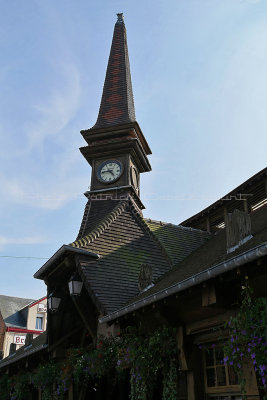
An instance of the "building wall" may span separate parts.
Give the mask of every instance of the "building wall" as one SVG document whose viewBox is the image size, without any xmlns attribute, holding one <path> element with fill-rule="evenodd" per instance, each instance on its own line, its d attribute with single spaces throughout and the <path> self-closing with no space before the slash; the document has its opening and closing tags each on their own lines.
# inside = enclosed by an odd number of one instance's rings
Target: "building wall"
<svg viewBox="0 0 267 400">
<path fill-rule="evenodd" d="M 8 330 L 5 334 L 3 348 L 3 358 L 8 356 L 10 351 L 10 347 L 11 343 L 15 343 L 16 339 L 19 338 L 20 338 L 20 343 L 22 344 L 16 344 L 16 349 L 17 349 L 23 345 L 25 343 L 21 341 L 21 338 L 26 338 L 26 334 L 25 331 L 17 332 L 8 332 Z M 34 338 L 38 336 L 38 334 L 34 334 L 33 337 Z"/>
<path fill-rule="evenodd" d="M 24 345 L 27 333 L 33 333 L 33 338 L 37 337 L 41 333 L 46 330 L 47 321 L 46 302 L 46 297 L 39 302 L 34 303 L 34 304 L 29 306 L 27 309 L 21 312 L 26 312 L 27 318 L 27 322 L 26 329 L 22 329 L 16 328 L 16 332 L 12 332 L 12 327 L 8 331 L 3 321 L 0 313 L 0 350 L 1 352 L 1 336 L 2 338 L 3 358 L 8 356 L 10 352 L 10 346 L 12 343 L 16 344 L 16 349 Z M 42 329 L 37 329 L 36 320 L 37 316 L 38 317 L 42 318 Z M 2 337 L 1 334 L 1 327 L 2 325 Z"/>
<path fill-rule="evenodd" d="M 1 314 L 0 312 L 0 355 L 1 357 L 1 353 L 3 350 L 4 339 L 5 333 L 5 324 Z"/>
<path fill-rule="evenodd" d="M 39 330 L 41 329 L 37 329 L 36 320 L 37 316 L 43 319 L 42 327 L 41 331 L 47 330 L 46 329 L 47 320 L 46 305 L 46 299 L 42 300 L 44 301 L 38 302 L 38 303 L 28 307 L 27 327 L 27 329 L 32 330 Z"/>
</svg>

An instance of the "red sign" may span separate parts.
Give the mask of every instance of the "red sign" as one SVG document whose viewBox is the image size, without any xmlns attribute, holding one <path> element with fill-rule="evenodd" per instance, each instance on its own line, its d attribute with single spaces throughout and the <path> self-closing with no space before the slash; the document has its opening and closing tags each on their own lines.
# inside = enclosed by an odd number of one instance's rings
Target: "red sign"
<svg viewBox="0 0 267 400">
<path fill-rule="evenodd" d="M 24 345 L 25 343 L 25 336 L 15 335 L 13 340 L 13 344 L 14 343 L 18 345 Z"/>
</svg>

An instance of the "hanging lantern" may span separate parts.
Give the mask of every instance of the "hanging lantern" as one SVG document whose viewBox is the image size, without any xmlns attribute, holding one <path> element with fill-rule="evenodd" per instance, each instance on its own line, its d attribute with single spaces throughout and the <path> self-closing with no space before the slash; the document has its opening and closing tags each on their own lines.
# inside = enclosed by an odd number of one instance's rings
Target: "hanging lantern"
<svg viewBox="0 0 267 400">
<path fill-rule="evenodd" d="M 60 303 L 61 303 L 61 298 L 58 292 L 54 291 L 50 293 L 47 300 L 48 308 L 48 310 L 52 313 L 54 313 L 58 311 Z"/>
<path fill-rule="evenodd" d="M 69 282 L 68 283 L 70 295 L 76 297 L 74 296 L 79 296 L 81 293 L 82 288 L 83 284 L 83 283 L 80 278 L 78 274 L 76 273 L 71 277 Z"/>
</svg>

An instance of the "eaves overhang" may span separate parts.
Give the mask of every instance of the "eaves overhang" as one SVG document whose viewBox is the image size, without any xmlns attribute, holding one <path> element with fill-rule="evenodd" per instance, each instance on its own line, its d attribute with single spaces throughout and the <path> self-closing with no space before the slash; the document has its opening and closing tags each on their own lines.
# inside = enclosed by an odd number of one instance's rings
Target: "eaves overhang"
<svg viewBox="0 0 267 400">
<path fill-rule="evenodd" d="M 207 217 L 210 213 L 210 212 L 220 208 L 225 200 L 229 200 L 237 197 L 242 195 L 247 196 L 246 192 L 250 193 L 251 186 L 262 179 L 266 179 L 267 175 L 267 167 L 266 167 L 254 175 L 237 187 L 225 195 L 221 198 L 210 205 L 196 214 L 187 219 L 180 223 L 180 225 L 187 226 L 191 226 L 202 217 Z"/>
<path fill-rule="evenodd" d="M 223 262 L 214 265 L 194 275 L 157 292 L 147 296 L 128 305 L 110 314 L 99 319 L 99 323 L 106 323 L 117 319 L 122 316 L 141 308 L 156 302 L 169 296 L 185 290 L 191 287 L 202 283 L 208 280 L 216 277 L 226 272 L 234 269 L 267 255 L 267 242 L 264 243 Z"/>
<path fill-rule="evenodd" d="M 40 346 L 30 349 L 19 355 L 16 355 L 16 353 L 14 353 L 11 355 L 3 359 L 0 363 L 0 369 L 8 365 L 18 361 L 26 357 L 45 349 L 48 347 L 48 344 L 41 344 Z"/>
<path fill-rule="evenodd" d="M 84 255 L 91 258 L 95 260 L 99 259 L 100 256 L 98 254 L 90 252 L 86 250 L 78 248 L 68 245 L 63 245 L 42 267 L 34 274 L 34 278 L 39 279 L 43 279 L 47 275 L 48 271 L 52 269 L 55 264 L 61 259 L 64 257 L 69 254 L 73 254 Z"/>
</svg>

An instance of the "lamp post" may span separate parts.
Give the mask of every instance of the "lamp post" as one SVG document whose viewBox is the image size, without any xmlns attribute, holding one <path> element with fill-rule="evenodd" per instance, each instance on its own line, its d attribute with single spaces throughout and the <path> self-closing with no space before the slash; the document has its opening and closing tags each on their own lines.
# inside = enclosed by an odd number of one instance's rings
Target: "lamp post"
<svg viewBox="0 0 267 400">
<path fill-rule="evenodd" d="M 56 290 L 52 292 L 48 295 L 47 303 L 48 305 L 48 310 L 52 313 L 54 313 L 58 311 L 61 301 L 61 297 L 59 293 Z"/>
<path fill-rule="evenodd" d="M 80 295 L 82 289 L 83 283 L 78 274 L 76 272 L 70 279 L 68 283 L 70 295 L 73 297 L 76 297 Z"/>
</svg>

